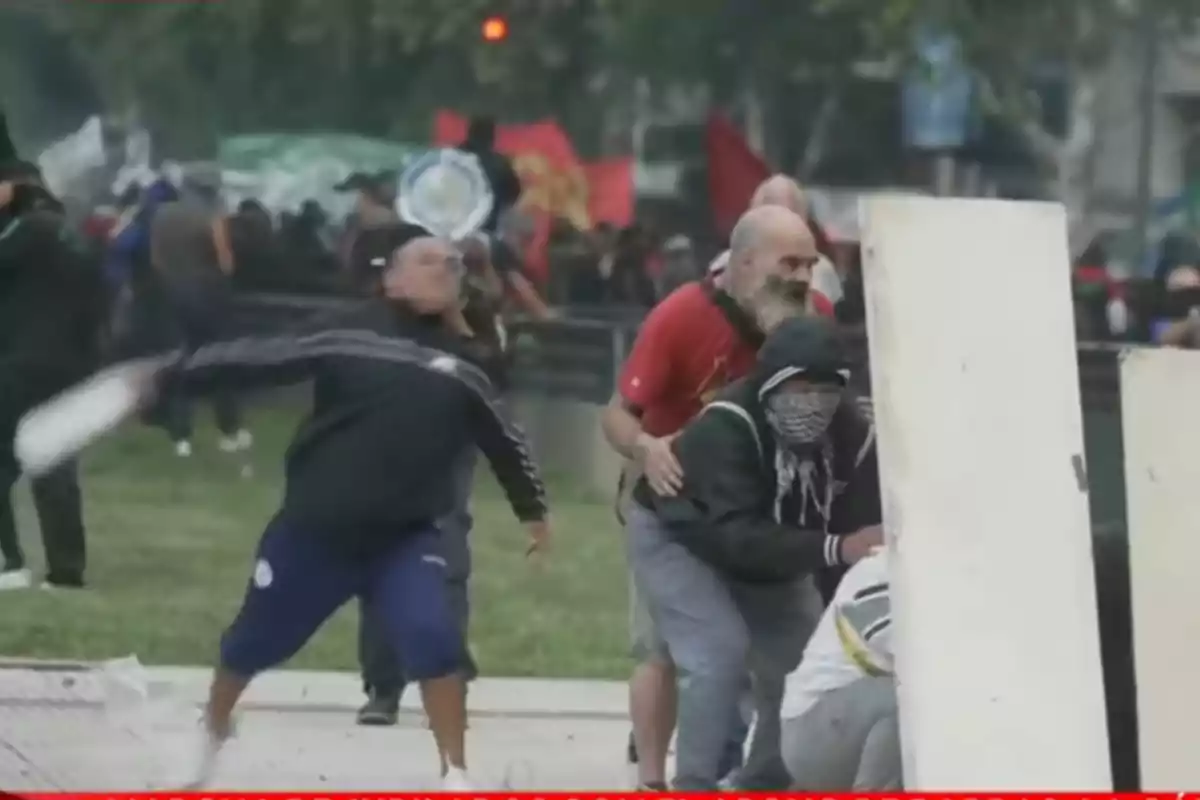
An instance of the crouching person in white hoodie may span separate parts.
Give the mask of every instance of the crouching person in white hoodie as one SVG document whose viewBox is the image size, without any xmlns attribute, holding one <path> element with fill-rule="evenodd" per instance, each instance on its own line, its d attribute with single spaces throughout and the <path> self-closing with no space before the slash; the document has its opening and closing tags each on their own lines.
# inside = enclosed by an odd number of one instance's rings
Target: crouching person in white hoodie
<svg viewBox="0 0 1200 800">
<path fill-rule="evenodd" d="M 858 562 L 844 577 L 807 646 L 799 666 L 788 676 L 782 708 L 782 753 L 796 791 L 847 792 L 876 792 L 902 789 L 902 773 L 891 638 L 892 629 L 886 553 L 880 551 Z"/>
</svg>

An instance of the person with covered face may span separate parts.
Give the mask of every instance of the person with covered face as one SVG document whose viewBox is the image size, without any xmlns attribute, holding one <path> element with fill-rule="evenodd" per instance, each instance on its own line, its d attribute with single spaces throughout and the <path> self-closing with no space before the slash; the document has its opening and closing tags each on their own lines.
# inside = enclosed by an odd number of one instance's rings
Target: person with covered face
<svg viewBox="0 0 1200 800">
<path fill-rule="evenodd" d="M 672 442 L 671 449 L 681 468 L 681 483 L 673 493 L 658 492 L 648 478 L 637 485 L 628 515 L 630 559 L 636 583 L 680 676 L 675 789 L 710 792 L 717 787 L 722 750 L 740 698 L 747 663 L 753 676 L 756 726 L 738 789 L 784 790 L 791 784 L 780 753 L 780 708 L 786 676 L 795 668 L 821 611 L 813 573 L 855 563 L 882 543 L 879 486 L 871 416 L 848 390 L 848 362 L 837 330 L 823 320 L 795 315 L 779 323 L 765 341 L 752 374 L 723 390 Z"/>
<path fill-rule="evenodd" d="M 629 504 L 628 491 L 643 473 L 657 493 L 668 496 L 682 487 L 684 475 L 671 444 L 675 436 L 725 385 L 750 373 L 765 333 L 786 313 L 803 312 L 817 252 L 812 234 L 801 217 L 778 205 L 751 208 L 739 222 L 733 235 L 729 269 L 720 276 L 686 284 L 658 304 L 643 321 L 631 352 L 621 371 L 616 392 L 601 417 L 604 435 L 616 452 L 626 459 L 617 501 L 620 512 Z M 639 784 L 648 789 L 664 788 L 667 753 L 675 723 L 676 670 L 645 606 L 638 579 L 631 581 L 631 654 L 636 662 L 630 682 L 630 703 L 634 741 L 628 756 L 637 769 Z M 742 738 L 734 733 L 729 736 L 730 754 L 741 755 Z M 621 521 L 631 541 L 639 535 L 622 516 Z M 738 759 L 730 757 L 724 765 L 736 769 Z M 731 712 L 731 721 L 741 717 Z"/>
</svg>

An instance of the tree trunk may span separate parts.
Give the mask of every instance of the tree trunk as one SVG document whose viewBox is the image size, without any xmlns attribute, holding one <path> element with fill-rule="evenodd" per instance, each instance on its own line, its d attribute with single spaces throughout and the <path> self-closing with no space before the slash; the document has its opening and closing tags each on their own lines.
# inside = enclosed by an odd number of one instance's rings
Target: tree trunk
<svg viewBox="0 0 1200 800">
<path fill-rule="evenodd" d="M 1096 72 L 1078 68 L 1074 75 L 1068 106 L 1068 127 L 1066 135 L 1053 158 L 1056 196 L 1066 207 L 1072 250 L 1076 251 L 1086 244 L 1088 221 L 1093 190 L 1093 175 L 1089 165 L 1096 141 L 1096 122 L 1101 76 Z"/>
<path fill-rule="evenodd" d="M 1035 156 L 1050 175 L 1047 192 L 1066 207 L 1072 249 L 1077 249 L 1087 233 L 1087 220 L 1093 188 L 1089 163 L 1096 141 L 1096 127 L 1103 76 L 1101 70 L 1077 63 L 1070 71 L 1071 86 L 1068 101 L 1066 135 L 1060 138 L 1047 131 L 1039 119 L 1014 100 L 1016 88 L 1010 86 L 1008 95 L 998 93 L 995 86 L 985 82 L 981 86 L 984 102 L 1005 115 L 1017 128 Z"/>
</svg>

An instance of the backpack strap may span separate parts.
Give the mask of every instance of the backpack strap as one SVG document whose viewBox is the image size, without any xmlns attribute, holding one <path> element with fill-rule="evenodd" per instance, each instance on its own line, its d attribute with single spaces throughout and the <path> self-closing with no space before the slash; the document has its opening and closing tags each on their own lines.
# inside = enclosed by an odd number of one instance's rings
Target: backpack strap
<svg viewBox="0 0 1200 800">
<path fill-rule="evenodd" d="M 758 429 L 757 425 L 749 413 L 740 405 L 727 401 L 717 400 L 704 407 L 700 413 L 704 414 L 711 410 L 722 410 L 733 414 L 743 420 L 749 428 L 753 437 L 760 458 L 765 458 L 765 450 Z"/>
</svg>

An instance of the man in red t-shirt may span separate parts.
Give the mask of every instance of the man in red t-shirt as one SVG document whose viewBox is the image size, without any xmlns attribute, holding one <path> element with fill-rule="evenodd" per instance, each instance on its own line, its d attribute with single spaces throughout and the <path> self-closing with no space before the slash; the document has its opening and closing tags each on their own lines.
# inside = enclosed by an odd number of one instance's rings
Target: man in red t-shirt
<svg viewBox="0 0 1200 800">
<path fill-rule="evenodd" d="M 731 242 L 729 265 L 721 279 L 683 285 L 652 310 L 644 322 L 620 377 L 616 393 L 604 413 L 602 425 L 607 440 L 629 463 L 623 483 L 632 487 L 636 471 L 642 471 L 659 494 L 673 494 L 682 484 L 682 472 L 671 450 L 671 438 L 702 409 L 717 390 L 750 372 L 768 315 L 775 318 L 781 304 L 803 310 L 812 271 L 818 257 L 814 238 L 803 218 L 779 205 L 765 205 L 746 212 Z M 637 662 L 630 684 L 630 701 L 640 785 L 649 788 L 665 787 L 665 760 L 674 725 L 675 670 L 669 656 L 634 593 L 631 629 L 633 655 Z"/>
</svg>

